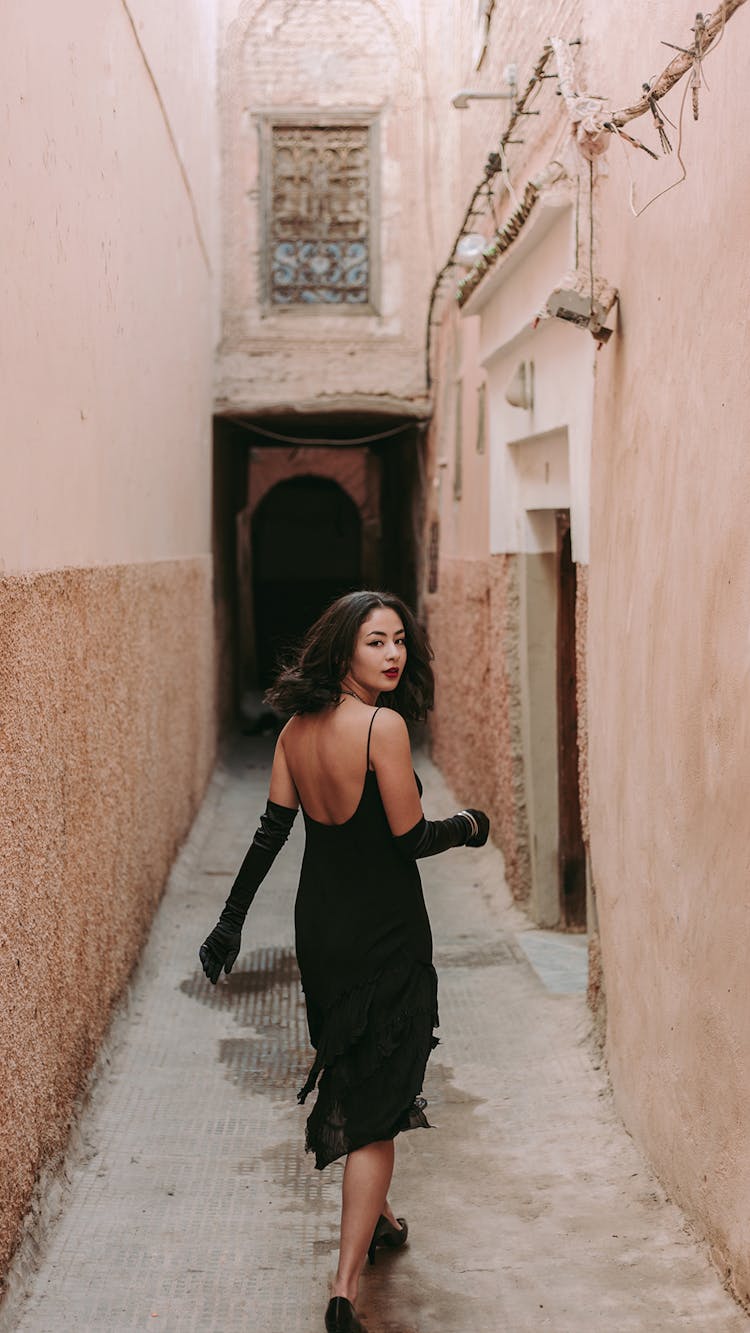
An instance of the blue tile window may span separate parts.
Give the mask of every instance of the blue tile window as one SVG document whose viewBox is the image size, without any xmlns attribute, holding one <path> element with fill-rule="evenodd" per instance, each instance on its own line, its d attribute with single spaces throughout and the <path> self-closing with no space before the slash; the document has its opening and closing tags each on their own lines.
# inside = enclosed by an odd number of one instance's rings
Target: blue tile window
<svg viewBox="0 0 750 1333">
<path fill-rule="evenodd" d="M 287 124 L 271 126 L 271 136 L 270 285 L 271 304 L 283 306 L 342 305 L 349 307 L 366 306 L 370 303 L 370 127 L 353 125 L 320 126 Z"/>
</svg>

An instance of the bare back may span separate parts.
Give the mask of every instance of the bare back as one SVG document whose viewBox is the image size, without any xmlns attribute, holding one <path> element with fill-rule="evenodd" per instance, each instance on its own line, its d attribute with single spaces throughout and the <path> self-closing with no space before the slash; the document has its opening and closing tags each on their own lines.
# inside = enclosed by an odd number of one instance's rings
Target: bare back
<svg viewBox="0 0 750 1333">
<path fill-rule="evenodd" d="M 367 769 L 367 749 L 368 731 L 376 710 L 356 701 L 343 702 L 337 706 L 315 714 L 295 716 L 283 731 L 283 744 L 289 769 L 303 808 L 312 819 L 324 824 L 342 824 L 354 814 L 360 800 Z"/>
<path fill-rule="evenodd" d="M 413 772 L 407 730 L 402 718 L 386 709 L 377 710 L 356 700 L 342 699 L 339 704 L 315 714 L 296 715 L 284 728 L 278 740 L 271 786 L 271 798 L 289 806 L 300 802 L 309 817 L 319 823 L 333 825 L 346 823 L 355 813 L 361 800 L 368 767 L 375 770 L 389 825 L 394 833 L 399 834 L 414 826 L 421 816 L 421 803 Z M 372 728 L 368 760 L 368 734 Z"/>
</svg>

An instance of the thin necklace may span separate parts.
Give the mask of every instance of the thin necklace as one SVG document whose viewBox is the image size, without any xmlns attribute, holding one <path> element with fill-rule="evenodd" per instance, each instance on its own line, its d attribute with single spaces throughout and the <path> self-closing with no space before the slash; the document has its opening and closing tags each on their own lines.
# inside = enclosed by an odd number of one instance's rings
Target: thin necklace
<svg viewBox="0 0 750 1333">
<path fill-rule="evenodd" d="M 358 700 L 367 706 L 365 701 L 357 694 L 353 691 L 344 687 L 340 687 L 341 693 L 345 693 Z"/>
</svg>

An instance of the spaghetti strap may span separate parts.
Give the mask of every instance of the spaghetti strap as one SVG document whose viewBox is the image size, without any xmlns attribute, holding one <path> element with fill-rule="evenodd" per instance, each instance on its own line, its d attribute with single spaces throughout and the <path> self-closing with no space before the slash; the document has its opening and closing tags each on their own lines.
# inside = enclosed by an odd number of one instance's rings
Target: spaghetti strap
<svg viewBox="0 0 750 1333">
<path fill-rule="evenodd" d="M 373 713 L 368 731 L 366 763 L 366 773 L 370 771 L 370 746 L 372 729 L 375 717 L 380 708 L 378 705 Z"/>
</svg>

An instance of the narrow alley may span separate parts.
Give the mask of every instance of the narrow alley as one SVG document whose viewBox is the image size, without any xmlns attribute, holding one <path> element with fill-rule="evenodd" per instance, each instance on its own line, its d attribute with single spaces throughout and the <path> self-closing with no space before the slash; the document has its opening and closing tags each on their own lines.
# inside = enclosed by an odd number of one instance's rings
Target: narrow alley
<svg viewBox="0 0 750 1333">
<path fill-rule="evenodd" d="M 358 1307 L 369 1333 L 740 1333 L 750 1327 L 750 641 L 748 311 L 750 307 L 750 140 L 746 119 L 750 0 L 722 0 L 700 13 L 683 0 L 199 0 L 70 0 L 64 5 L 3 4 L 0 331 L 0 1332 L 359 1333 Z M 209 985 L 233 954 L 258 867 L 283 843 L 298 796 L 313 823 L 297 921 L 309 1024 L 297 972 L 293 912 L 303 838 L 302 819 L 253 904 L 236 970 Z M 409 725 L 425 790 L 423 822 L 403 724 L 383 711 L 360 789 L 352 707 L 393 707 Z M 434 1129 L 408 1135 L 435 1023 L 435 987 L 417 858 L 433 928 L 442 1025 L 424 1088 Z M 304 1153 L 305 1108 L 295 1098 L 312 1058 L 323 1084 L 312 1137 L 326 1171 Z M 271 740 L 293 718 L 261 834 L 243 863 L 266 799 Z M 409 1224 L 408 1246 L 385 1202 L 393 1131 L 399 1140 L 392 1203 Z M 387 1245 L 355 1289 L 372 1232 Z M 342 1172 L 347 1152 L 344 1231 L 334 1288 Z"/>
<path fill-rule="evenodd" d="M 90 1105 L 80 1125 L 61 1210 L 24 1302 L 17 1288 L 5 1313 L 19 1333 L 223 1330 L 227 1333 L 308 1333 L 320 1325 L 337 1242 L 339 1168 L 318 1174 L 301 1148 L 305 1115 L 294 1096 L 310 1055 L 292 945 L 292 908 L 302 842 L 301 819 L 251 911 L 237 968 L 213 990 L 199 968 L 196 952 L 242 856 L 265 797 L 271 746 L 267 739 L 243 739 L 217 769 L 200 813 L 176 864 L 128 997 L 101 1056 Z M 381 1255 L 364 1276 L 360 1305 L 371 1333 L 460 1333 L 480 1328 L 499 1333 L 677 1333 L 741 1333 L 747 1322 L 635 1149 L 616 1114 L 589 1035 L 583 939 L 536 932 L 502 887 L 502 859 L 491 845 L 470 857 L 455 851 L 422 864 L 441 986 L 441 1042 L 430 1064 L 426 1089 L 434 1130 L 400 1137 L 392 1199 L 411 1224 L 410 1244 L 403 1254 Z M 436 818 L 453 808 L 453 797 L 426 756 L 417 754 L 427 812 Z"/>
</svg>

